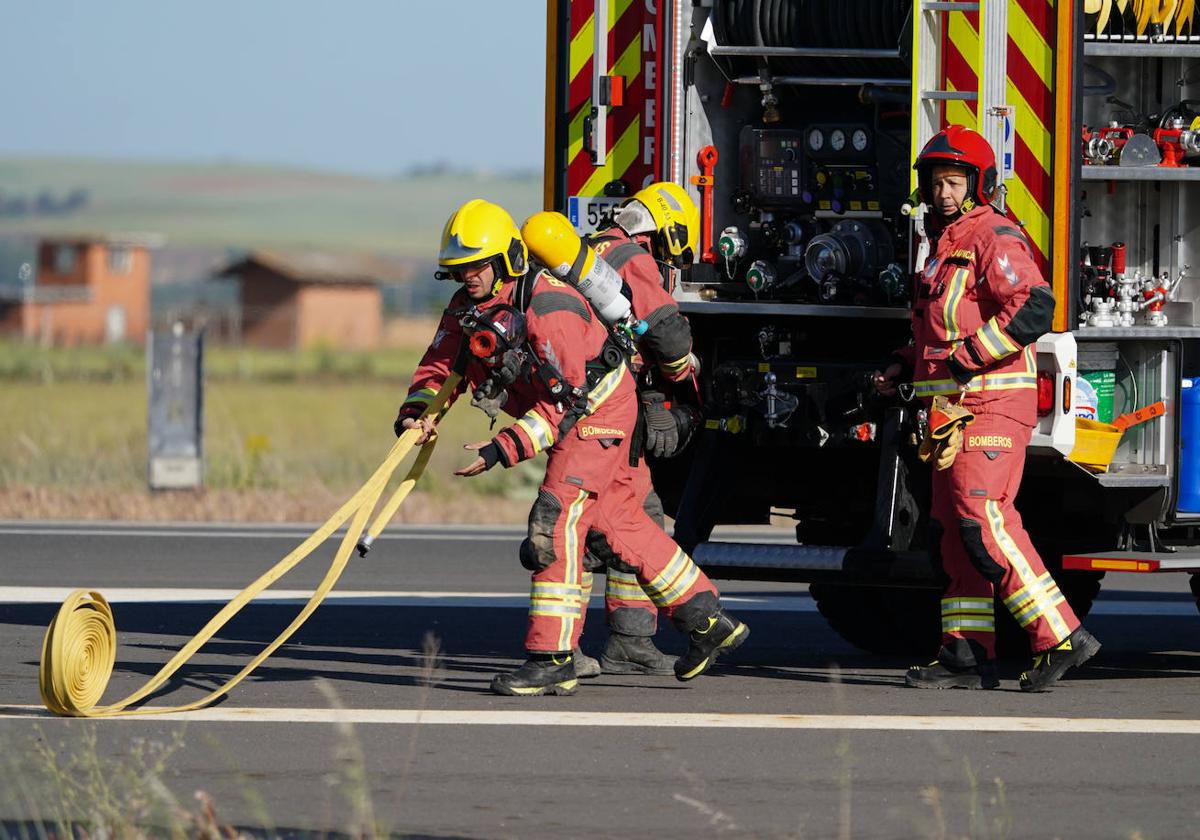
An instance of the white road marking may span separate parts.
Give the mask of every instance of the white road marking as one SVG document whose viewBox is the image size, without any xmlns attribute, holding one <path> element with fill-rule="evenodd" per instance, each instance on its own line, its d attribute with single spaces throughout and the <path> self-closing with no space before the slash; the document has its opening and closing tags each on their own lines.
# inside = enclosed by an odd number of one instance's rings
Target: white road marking
<svg viewBox="0 0 1200 840">
<path fill-rule="evenodd" d="M 141 523 L 134 525 L 102 525 L 83 523 L 45 524 L 10 522 L 0 524 L 0 535 L 35 536 L 87 536 L 250 539 L 305 539 L 320 525 L 272 525 L 268 524 L 224 525 L 183 524 L 151 525 Z M 525 525 L 493 525 L 447 524 L 443 525 L 393 525 L 380 535 L 379 540 L 501 541 L 522 538 L 527 530 Z M 743 525 L 715 529 L 713 538 L 718 539 L 787 544 L 795 542 L 794 533 L 788 529 L 747 528 Z M 339 530 L 330 539 L 342 536 L 345 531 Z"/>
<path fill-rule="evenodd" d="M 186 712 L 124 717 L 122 721 L 171 721 L 233 723 L 395 724 L 406 725 L 614 727 L 670 728 L 894 731 L 1038 733 L 1152 735 L 1200 735 L 1200 720 L 969 716 L 848 715 L 578 712 L 523 710 L 322 709 L 314 708 L 239 708 L 224 706 Z M 0 719 L 48 719 L 56 716 L 39 706 L 0 706 Z"/>
<path fill-rule="evenodd" d="M 189 588 L 0 586 L 0 603 L 60 603 L 76 588 L 92 588 L 99 592 L 111 603 L 226 603 L 236 596 L 240 590 Z M 524 608 L 529 604 L 527 592 L 382 591 L 336 590 L 327 595 L 326 603 L 335 602 L 341 605 L 367 606 L 511 607 Z M 817 608 L 809 596 L 772 597 L 726 596 L 722 600 L 740 610 L 779 610 L 814 612 Z M 269 589 L 257 597 L 253 603 L 288 605 L 305 603 L 311 595 L 311 590 Z M 603 603 L 601 585 L 594 588 L 590 606 L 598 609 Z"/>
<path fill-rule="evenodd" d="M 305 530 L 226 530 L 210 529 L 200 530 L 116 528 L 60 528 L 10 527 L 0 529 L 0 536 L 10 535 L 60 537 L 64 536 L 79 537 L 197 538 L 232 539 L 288 539 L 305 540 L 316 528 Z M 452 530 L 453 526 L 448 526 L 447 530 L 435 532 L 414 531 L 385 533 L 375 540 L 420 540 L 489 542 L 520 539 L 525 530 L 475 532 Z M 340 530 L 331 535 L 330 540 L 341 538 L 345 532 Z"/>
<path fill-rule="evenodd" d="M 512 593 L 418 591 L 414 592 L 345 590 L 330 592 L 325 602 L 336 602 L 347 605 L 378 606 L 412 606 L 427 605 L 432 602 L 448 606 L 504 606 L 528 603 L 528 593 Z M 234 598 L 241 590 L 225 589 L 181 588 L 76 587 L 99 591 L 110 603 L 226 603 Z M 75 588 L 65 587 L 48 587 L 0 586 L 0 603 L 55 603 L 63 601 Z M 307 602 L 313 590 L 268 589 L 255 598 L 254 603 L 299 604 Z"/>
<path fill-rule="evenodd" d="M 76 588 L 95 588 L 111 603 L 226 603 L 234 598 L 241 590 L 208 588 L 90 587 L 0 586 L 0 604 L 31 603 L 60 603 Z M 326 602 L 347 606 L 406 607 L 434 606 L 448 608 L 481 607 L 524 608 L 528 605 L 528 594 L 522 592 L 398 591 L 336 590 L 327 597 Z M 1189 600 L 1097 600 L 1088 615 L 1121 616 L 1199 617 L 1196 605 Z M 817 612 L 817 605 L 809 595 L 767 595 L 723 595 L 721 600 L 735 610 L 748 612 L 767 611 L 810 613 Z M 257 604 L 296 605 L 306 603 L 312 590 L 268 589 L 254 600 Z M 594 588 L 590 607 L 597 608 L 602 604 L 602 584 Z"/>
</svg>

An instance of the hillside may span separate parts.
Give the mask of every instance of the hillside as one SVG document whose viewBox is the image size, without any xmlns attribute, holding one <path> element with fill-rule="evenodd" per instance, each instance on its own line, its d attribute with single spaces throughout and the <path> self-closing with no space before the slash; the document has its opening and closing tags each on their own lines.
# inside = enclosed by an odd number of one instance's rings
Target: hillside
<svg viewBox="0 0 1200 840">
<path fill-rule="evenodd" d="M 417 174 L 392 178 L 373 178 L 252 165 L 152 163 L 71 159 L 0 158 L 0 237 L 16 234 L 150 232 L 162 234 L 173 247 L 290 247 L 363 252 L 390 252 L 399 256 L 428 259 L 436 250 L 442 225 L 453 208 L 469 198 L 482 197 L 504 205 L 519 222 L 542 206 L 541 177 L 446 173 Z"/>
</svg>

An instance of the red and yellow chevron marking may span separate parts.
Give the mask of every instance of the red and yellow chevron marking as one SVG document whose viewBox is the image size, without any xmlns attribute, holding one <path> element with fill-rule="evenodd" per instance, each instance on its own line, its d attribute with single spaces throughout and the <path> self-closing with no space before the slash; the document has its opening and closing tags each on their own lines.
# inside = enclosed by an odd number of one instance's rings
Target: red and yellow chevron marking
<svg viewBox="0 0 1200 840">
<path fill-rule="evenodd" d="M 1016 108 L 1013 174 L 1006 181 L 1008 215 L 1025 224 L 1024 230 L 1034 249 L 1034 256 L 1043 272 L 1048 272 L 1053 230 L 1052 197 L 1053 142 L 1051 133 L 1055 126 L 1054 53 L 1050 45 L 1056 34 L 1055 0 L 1008 0 L 1007 103 Z M 977 70 L 980 59 L 978 12 L 946 14 L 947 31 L 943 41 L 943 82 L 947 90 L 978 90 Z M 943 120 L 978 127 L 975 102 L 946 101 Z"/>
<path fill-rule="evenodd" d="M 609 64 L 606 74 L 625 77 L 624 105 L 608 110 L 608 154 L 604 166 L 594 167 L 584 145 L 584 120 L 591 108 L 594 32 L 594 1 L 574 0 L 571 4 L 567 108 L 569 114 L 566 186 L 566 195 L 602 195 L 606 183 L 620 178 L 633 190 L 640 189 L 653 174 L 659 122 L 657 112 L 657 72 L 658 28 L 655 14 L 646 10 L 648 4 L 629 0 L 608 0 L 608 46 Z"/>
</svg>

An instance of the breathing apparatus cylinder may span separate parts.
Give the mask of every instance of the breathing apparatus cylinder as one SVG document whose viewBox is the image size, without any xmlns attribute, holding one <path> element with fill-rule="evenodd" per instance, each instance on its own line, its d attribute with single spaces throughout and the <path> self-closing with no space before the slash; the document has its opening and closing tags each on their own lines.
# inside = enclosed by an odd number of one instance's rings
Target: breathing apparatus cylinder
<svg viewBox="0 0 1200 840">
<path fill-rule="evenodd" d="M 560 213 L 544 211 L 535 214 L 526 221 L 521 230 L 521 235 L 530 251 L 556 277 L 570 283 L 585 297 L 601 318 L 608 324 L 626 326 L 633 334 L 642 335 L 647 327 L 644 321 L 634 319 L 631 303 L 622 292 L 624 284 L 618 273 L 602 259 L 577 235 L 571 222 Z"/>
</svg>

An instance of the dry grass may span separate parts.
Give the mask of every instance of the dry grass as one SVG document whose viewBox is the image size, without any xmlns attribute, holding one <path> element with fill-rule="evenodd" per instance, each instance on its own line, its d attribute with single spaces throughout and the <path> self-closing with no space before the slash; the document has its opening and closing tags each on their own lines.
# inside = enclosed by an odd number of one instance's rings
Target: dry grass
<svg viewBox="0 0 1200 840">
<path fill-rule="evenodd" d="M 0 518 L 322 521 L 372 473 L 393 443 L 392 420 L 407 388 L 399 384 L 326 381 L 307 383 L 216 381 L 206 388 L 206 491 L 150 494 L 147 490 L 146 394 L 142 381 L 99 382 L 7 383 L 0 390 L 0 413 L 8 430 L 0 439 Z M 453 470 L 471 460 L 461 444 L 490 437 L 486 417 L 464 402 L 455 406 L 441 426 L 441 442 L 417 491 L 401 510 L 398 521 L 521 521 L 534 497 L 543 465 L 534 461 L 511 470 L 495 469 L 477 479 L 455 479 Z"/>
<path fill-rule="evenodd" d="M 205 374 L 207 382 L 244 381 L 285 383 L 321 381 L 406 383 L 422 353 L 435 332 L 438 319 L 431 317 L 390 319 L 386 324 L 383 348 L 370 351 L 341 351 L 321 341 L 300 350 L 274 350 L 216 345 L 205 347 Z M 0 381 L 33 383 L 46 385 L 74 381 L 101 383 L 145 382 L 145 353 L 141 348 L 127 345 L 43 347 L 34 343 L 0 341 Z"/>
</svg>

